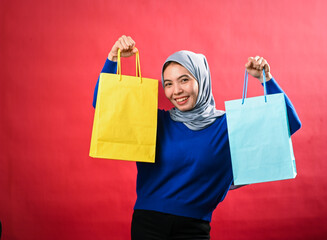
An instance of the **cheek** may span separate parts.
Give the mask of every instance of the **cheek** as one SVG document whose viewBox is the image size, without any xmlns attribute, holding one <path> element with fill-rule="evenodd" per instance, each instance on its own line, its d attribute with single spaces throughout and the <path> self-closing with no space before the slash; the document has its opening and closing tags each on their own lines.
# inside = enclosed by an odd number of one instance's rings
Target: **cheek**
<svg viewBox="0 0 327 240">
<path fill-rule="evenodd" d="M 194 96 L 197 98 L 198 94 L 198 83 L 196 82 L 192 87 L 192 91 Z"/>
<path fill-rule="evenodd" d="M 169 98 L 170 94 L 169 92 L 171 91 L 167 88 L 164 88 L 164 91 L 166 98 Z"/>
</svg>

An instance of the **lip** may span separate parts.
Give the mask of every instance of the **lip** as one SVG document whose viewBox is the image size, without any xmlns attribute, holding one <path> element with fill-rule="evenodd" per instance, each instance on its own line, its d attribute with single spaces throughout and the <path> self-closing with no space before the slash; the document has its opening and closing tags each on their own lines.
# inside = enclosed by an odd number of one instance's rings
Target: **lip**
<svg viewBox="0 0 327 240">
<path fill-rule="evenodd" d="M 177 98 L 174 99 L 175 101 L 178 105 L 182 105 L 186 103 L 188 101 L 190 97 L 189 96 L 186 96 Z M 176 101 L 179 99 L 184 99 L 182 98 L 186 98 L 184 101 L 180 102 Z"/>
</svg>

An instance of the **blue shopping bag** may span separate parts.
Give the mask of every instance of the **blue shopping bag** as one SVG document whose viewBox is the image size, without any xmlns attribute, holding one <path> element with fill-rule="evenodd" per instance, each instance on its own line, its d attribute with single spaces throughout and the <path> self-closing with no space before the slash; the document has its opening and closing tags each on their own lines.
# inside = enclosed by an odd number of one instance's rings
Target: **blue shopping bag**
<svg viewBox="0 0 327 240">
<path fill-rule="evenodd" d="M 285 98 L 283 93 L 266 95 L 266 91 L 265 72 L 263 72 L 264 80 L 264 96 L 250 98 L 246 98 L 248 79 L 248 74 L 245 70 L 243 93 L 242 99 L 226 101 L 225 104 L 229 141 L 234 181 L 234 185 L 239 185 L 273 181 L 295 178 L 297 173 L 289 127 L 286 107 Z"/>
</svg>

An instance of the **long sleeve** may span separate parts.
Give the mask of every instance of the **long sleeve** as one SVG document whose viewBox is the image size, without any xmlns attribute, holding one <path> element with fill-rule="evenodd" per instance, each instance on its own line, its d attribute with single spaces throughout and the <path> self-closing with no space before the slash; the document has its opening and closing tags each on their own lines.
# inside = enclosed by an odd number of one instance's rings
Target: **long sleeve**
<svg viewBox="0 0 327 240">
<path fill-rule="evenodd" d="M 301 122 L 297 114 L 293 105 L 290 100 L 285 93 L 277 83 L 273 77 L 270 81 L 266 82 L 267 90 L 267 94 L 284 93 L 286 104 L 290 130 L 291 135 L 295 133 L 301 126 Z"/>
<path fill-rule="evenodd" d="M 110 61 L 109 59 L 106 59 L 105 63 L 101 72 L 102 73 L 116 73 L 117 71 L 117 62 Z M 93 104 L 92 104 L 95 109 L 97 99 L 98 89 L 99 82 L 99 78 L 98 78 L 94 91 Z"/>
</svg>

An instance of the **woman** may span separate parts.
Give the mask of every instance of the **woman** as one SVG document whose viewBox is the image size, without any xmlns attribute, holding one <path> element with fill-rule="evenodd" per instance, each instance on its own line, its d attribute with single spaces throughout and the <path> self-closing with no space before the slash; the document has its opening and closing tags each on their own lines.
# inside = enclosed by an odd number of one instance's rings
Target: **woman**
<svg viewBox="0 0 327 240">
<path fill-rule="evenodd" d="M 165 94 L 174 106 L 170 111 L 158 110 L 156 163 L 137 163 L 138 172 L 137 179 L 137 195 L 132 222 L 132 239 L 210 239 L 210 223 L 213 210 L 224 198 L 231 186 L 233 179 L 227 130 L 226 117 L 223 111 L 216 110 L 211 88 L 210 72 L 205 56 L 187 51 L 179 51 L 170 56 L 163 65 L 162 74 L 162 82 Z M 131 37 L 121 36 L 112 48 L 102 71 L 108 73 L 116 73 L 118 49 L 121 49 L 121 57 L 130 57 L 136 53 L 135 43 Z M 272 77 L 269 66 L 266 60 L 260 57 L 250 57 L 245 65 L 248 73 L 262 81 L 262 69 L 265 68 L 268 94 L 283 92 Z M 299 129 L 301 124 L 291 103 L 285 94 L 291 134 Z M 93 104 L 95 106 L 97 94 L 97 87 L 96 85 Z"/>
</svg>

